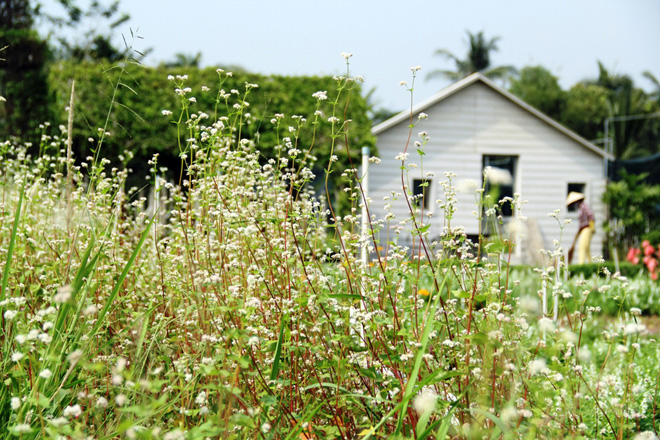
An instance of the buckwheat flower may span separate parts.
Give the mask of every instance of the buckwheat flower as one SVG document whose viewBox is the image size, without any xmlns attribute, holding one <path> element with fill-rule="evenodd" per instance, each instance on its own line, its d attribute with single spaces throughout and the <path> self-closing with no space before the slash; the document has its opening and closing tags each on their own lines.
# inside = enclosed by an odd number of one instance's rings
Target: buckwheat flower
<svg viewBox="0 0 660 440">
<path fill-rule="evenodd" d="M 6 102 L 6 98 L 4 96 L 0 96 L 0 102 Z"/>
<path fill-rule="evenodd" d="M 650 431 L 645 431 L 637 434 L 633 439 L 634 440 L 658 440 L 658 436 L 656 436 L 654 432 Z"/>
<path fill-rule="evenodd" d="M 419 112 L 418 118 L 419 120 L 423 120 L 428 119 L 428 115 L 426 113 L 422 112 L 420 114 Z"/>
<path fill-rule="evenodd" d="M 10 403 L 12 410 L 17 410 L 20 408 L 21 404 L 20 398 L 15 396 L 11 398 Z"/>
<path fill-rule="evenodd" d="M 78 349 L 70 353 L 67 357 L 68 362 L 73 363 L 77 362 L 82 356 L 82 351 Z"/>
<path fill-rule="evenodd" d="M 204 85 L 201 88 L 202 91 L 205 92 L 209 91 L 210 89 L 210 88 Z"/>
<path fill-rule="evenodd" d="M 327 98 L 327 91 L 317 91 L 311 96 L 313 97 L 320 101 L 328 99 Z"/>
<path fill-rule="evenodd" d="M 120 372 L 124 371 L 125 368 L 128 364 L 128 362 L 126 358 L 120 357 L 117 359 L 116 368 L 118 372 Z"/>
<path fill-rule="evenodd" d="M 641 315 L 641 309 L 634 307 L 633 306 L 630 310 L 630 312 L 632 315 L 639 316 Z"/>
<path fill-rule="evenodd" d="M 67 285 L 62 287 L 61 287 L 56 295 L 54 295 L 53 300 L 56 304 L 61 304 L 67 302 L 71 299 L 72 291 L 72 290 L 71 286 Z"/>
<path fill-rule="evenodd" d="M 162 115 L 167 116 L 171 116 L 172 114 L 173 113 L 169 110 L 162 110 Z"/>
<path fill-rule="evenodd" d="M 5 310 L 4 316 L 5 320 L 10 321 L 16 316 L 18 312 L 14 310 L 7 310 L 6 312 Z"/>
<path fill-rule="evenodd" d="M 115 403 L 119 406 L 123 406 L 126 402 L 127 401 L 127 397 L 123 394 L 120 394 L 115 397 Z"/>
<path fill-rule="evenodd" d="M 421 66 L 414 66 L 409 69 L 414 73 L 415 73 L 421 70 Z"/>
<path fill-rule="evenodd" d="M 96 406 L 100 408 L 107 408 L 108 404 L 108 401 L 105 397 L 101 396 L 99 396 L 96 402 Z"/>
<path fill-rule="evenodd" d="M 413 407 L 420 417 L 423 414 L 431 412 L 435 409 L 438 397 L 436 393 L 429 389 L 425 389 L 416 396 L 413 402 Z"/>
<path fill-rule="evenodd" d="M 83 315 L 88 316 L 96 314 L 98 310 L 98 308 L 96 305 L 92 304 L 84 309 L 83 311 Z"/>
<path fill-rule="evenodd" d="M 172 81 L 176 78 L 172 75 L 168 75 L 167 78 L 167 80 Z"/>
<path fill-rule="evenodd" d="M 399 84 L 401 86 L 407 86 L 407 82 L 405 81 L 400 81 Z"/>
<path fill-rule="evenodd" d="M 17 363 L 18 362 L 24 357 L 24 354 L 20 352 L 14 352 L 11 357 L 11 359 L 12 361 Z"/>
<path fill-rule="evenodd" d="M 342 52 L 341 55 L 345 60 L 347 60 L 353 56 L 353 54 L 352 53 Z"/>
<path fill-rule="evenodd" d="M 80 405 L 77 404 L 72 406 L 68 406 L 64 409 L 63 414 L 64 417 L 72 417 L 76 418 L 80 416 L 82 412 Z"/>
<path fill-rule="evenodd" d="M 333 116 L 329 118 L 328 117 L 328 122 L 333 123 L 338 123 L 340 121 L 338 117 Z"/>
<path fill-rule="evenodd" d="M 49 423 L 56 427 L 60 427 L 65 425 L 69 422 L 68 421 L 66 418 L 62 417 L 58 417 L 47 421 Z"/>
<path fill-rule="evenodd" d="M 555 328 L 555 323 L 550 318 L 544 317 L 538 321 L 539 329 L 543 332 L 550 332 L 554 330 Z"/>
<path fill-rule="evenodd" d="M 546 369 L 546 363 L 545 359 L 535 359 L 531 361 L 530 361 L 528 365 L 528 370 L 531 375 L 535 375 L 542 372 L 542 371 Z"/>
<path fill-rule="evenodd" d="M 32 430 L 30 424 L 28 424 L 22 423 L 24 424 L 19 424 L 15 425 L 11 428 L 9 429 L 15 434 L 19 434 L 28 433 Z"/>
<path fill-rule="evenodd" d="M 266 422 L 261 425 L 261 432 L 265 434 L 269 432 L 271 430 L 271 426 L 270 424 Z"/>
<path fill-rule="evenodd" d="M 395 160 L 404 161 L 406 161 L 409 155 L 409 153 L 405 153 L 401 152 L 395 158 Z"/>
<path fill-rule="evenodd" d="M 52 376 L 52 372 L 48 369 L 44 369 L 39 373 L 39 377 L 40 377 L 47 380 L 48 379 Z"/>
<path fill-rule="evenodd" d="M 624 328 L 624 332 L 623 330 L 624 335 L 630 335 L 640 333 L 646 329 L 646 326 L 642 324 L 632 323 L 628 323 Z"/>
<path fill-rule="evenodd" d="M 207 395 L 205 391 L 201 391 L 196 397 L 195 399 L 195 403 L 201 406 L 205 405 L 207 401 Z"/>
</svg>

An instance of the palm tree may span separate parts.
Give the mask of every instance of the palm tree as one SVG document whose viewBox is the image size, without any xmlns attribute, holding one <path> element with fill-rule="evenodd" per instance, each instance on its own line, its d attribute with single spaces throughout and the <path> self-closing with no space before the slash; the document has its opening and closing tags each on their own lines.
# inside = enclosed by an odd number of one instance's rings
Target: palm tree
<svg viewBox="0 0 660 440">
<path fill-rule="evenodd" d="M 195 54 L 182 53 L 180 52 L 175 54 L 175 60 L 170 62 L 165 63 L 165 67 L 194 67 L 198 68 L 200 64 L 202 56 L 202 54 L 200 51 Z"/>
<path fill-rule="evenodd" d="M 438 77 L 444 77 L 456 81 L 468 76 L 476 72 L 480 72 L 492 79 L 498 79 L 505 78 L 516 73 L 516 69 L 512 66 L 508 65 L 495 67 L 491 67 L 490 54 L 494 51 L 498 51 L 497 44 L 499 37 L 495 37 L 488 40 L 483 36 L 483 31 L 478 32 L 476 35 L 467 31 L 469 42 L 467 57 L 466 59 L 461 59 L 446 49 L 437 49 L 434 54 L 453 60 L 456 65 L 456 70 L 449 70 L 437 69 L 431 72 L 427 75 L 427 79 Z"/>
</svg>

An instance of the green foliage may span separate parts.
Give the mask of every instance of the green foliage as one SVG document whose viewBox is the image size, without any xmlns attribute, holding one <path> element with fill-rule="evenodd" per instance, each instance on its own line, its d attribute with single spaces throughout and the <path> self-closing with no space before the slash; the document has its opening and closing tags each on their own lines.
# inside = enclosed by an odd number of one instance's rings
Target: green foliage
<svg viewBox="0 0 660 440">
<path fill-rule="evenodd" d="M 587 279 L 591 278 L 595 276 L 605 277 L 607 273 L 616 273 L 616 264 L 612 261 L 608 261 L 604 263 L 595 263 L 577 264 L 569 266 L 570 277 L 581 277 Z M 626 261 L 619 261 L 619 273 L 625 277 L 635 277 L 639 275 L 641 269 L 639 265 L 635 265 Z M 607 272 L 603 270 L 605 268 Z"/>
<path fill-rule="evenodd" d="M 551 74 L 548 70 L 541 66 L 527 67 L 523 68 L 517 78 L 511 79 L 511 84 L 509 91 L 521 98 L 526 102 L 547 115 L 556 120 L 560 120 L 562 115 L 565 98 L 565 93 L 559 85 L 558 78 Z"/>
<path fill-rule="evenodd" d="M 179 144 L 185 144 L 189 134 L 179 131 L 176 124 L 182 97 L 173 93 L 176 86 L 166 78 L 171 75 L 189 75 L 186 85 L 192 92 L 185 95 L 187 113 L 206 113 L 214 119 L 226 116 L 232 109 L 222 94 L 235 98 L 244 90 L 246 83 L 260 85 L 250 93 L 249 106 L 240 135 L 258 143 L 264 159 L 278 156 L 275 147 L 284 143 L 283 138 L 290 137 L 299 149 L 310 150 L 319 160 L 319 164 L 326 163 L 330 156 L 331 124 L 328 120 L 330 103 L 324 103 L 321 108 L 325 115 L 315 127 L 309 122 L 303 124 L 296 138 L 285 127 L 296 127 L 300 120 L 292 117 L 297 115 L 312 119 L 318 101 L 311 96 L 316 92 L 326 90 L 331 97 L 337 83 L 330 77 L 269 77 L 248 73 L 236 73 L 228 77 L 222 77 L 222 93 L 216 92 L 222 76 L 213 68 L 198 69 L 191 67 L 172 69 L 163 66 L 148 68 L 134 64 L 123 65 L 125 70 L 115 95 L 115 87 L 122 71 L 119 64 L 60 62 L 51 67 L 50 78 L 57 108 L 62 109 L 68 105 L 71 79 L 75 79 L 77 93 L 74 118 L 74 143 L 77 157 L 84 159 L 90 152 L 96 141 L 90 145 L 88 138 L 99 139 L 98 127 L 90 121 L 104 121 L 111 105 L 109 131 L 111 135 L 103 140 L 103 157 L 109 157 L 115 167 L 120 161 L 119 157 L 129 150 L 135 157 L 129 164 L 137 174 L 144 177 L 148 174 L 148 160 L 156 153 L 160 154 L 159 164 L 170 168 L 169 178 L 178 181 L 181 164 Z M 362 146 L 374 147 L 375 140 L 370 131 L 371 124 L 367 116 L 367 105 L 356 87 L 350 94 L 341 95 L 336 107 L 350 119 L 350 133 L 337 141 L 345 147 L 334 150 L 341 167 L 348 168 L 350 163 L 345 146 L 347 145 L 355 165 Z M 284 128 L 282 134 L 273 129 L 271 120 L 277 114 L 286 115 L 280 122 Z M 174 112 L 172 116 L 163 116 L 163 110 Z M 216 91 L 203 91 L 203 87 L 212 88 Z M 60 122 L 64 121 L 66 113 L 62 112 Z M 323 169 L 314 170 L 320 175 Z"/>
<path fill-rule="evenodd" d="M 39 142 L 36 130 L 40 123 L 49 119 L 48 96 L 48 86 L 45 66 L 49 52 L 46 41 L 42 40 L 33 28 L 33 12 L 27 1 L 15 0 L 0 3 L 0 93 L 6 100 L 0 107 L 0 137 L 19 136 L 26 141 Z"/>
<path fill-rule="evenodd" d="M 608 222 L 604 226 L 609 234 L 614 240 L 613 245 L 618 247 L 620 252 L 626 252 L 629 247 L 636 246 L 646 233 L 660 228 L 660 185 L 649 185 L 642 182 L 646 175 L 630 175 L 622 171 L 620 181 L 609 183 L 603 196 L 603 200 L 607 205 L 612 222 Z"/>
<path fill-rule="evenodd" d="M 565 106 L 559 122 L 561 122 L 588 140 L 595 140 L 603 137 L 604 123 L 605 118 L 609 116 L 607 98 L 607 90 L 598 85 L 578 83 L 571 87 L 566 94 Z"/>
</svg>

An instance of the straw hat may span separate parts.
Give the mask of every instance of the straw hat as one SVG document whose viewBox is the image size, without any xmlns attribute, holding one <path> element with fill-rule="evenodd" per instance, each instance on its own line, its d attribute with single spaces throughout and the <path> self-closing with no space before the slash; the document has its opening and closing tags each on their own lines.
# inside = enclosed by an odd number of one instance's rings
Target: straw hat
<svg viewBox="0 0 660 440">
<path fill-rule="evenodd" d="M 569 206 L 574 203 L 585 199 L 585 198 L 584 194 L 577 192 L 572 191 L 568 194 L 566 202 L 566 206 Z"/>
</svg>

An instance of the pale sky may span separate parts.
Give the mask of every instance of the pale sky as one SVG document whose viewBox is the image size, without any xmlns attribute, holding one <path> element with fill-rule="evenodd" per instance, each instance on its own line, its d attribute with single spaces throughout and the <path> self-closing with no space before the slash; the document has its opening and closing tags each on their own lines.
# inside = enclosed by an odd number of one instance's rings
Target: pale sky
<svg viewBox="0 0 660 440">
<path fill-rule="evenodd" d="M 462 59 L 467 51 L 466 29 L 474 33 L 483 30 L 487 38 L 499 36 L 499 50 L 492 55 L 493 66 L 508 64 L 520 68 L 529 65 L 542 65 L 556 75 L 565 89 L 577 82 L 597 75 L 597 59 L 611 71 L 631 75 L 638 86 L 651 90 L 651 84 L 640 75 L 647 69 L 660 79 L 660 0 L 420 0 L 407 2 L 391 0 L 335 0 L 331 2 L 316 0 L 190 0 L 185 2 L 170 0 L 122 0 L 121 10 L 129 13 L 132 19 L 118 30 L 130 38 L 130 27 L 142 37 L 135 45 L 138 50 L 153 49 L 144 62 L 147 66 L 170 60 L 179 52 L 190 54 L 202 52 L 202 65 L 239 65 L 254 73 L 292 75 L 322 75 L 345 74 L 346 68 L 341 52 L 352 53 L 350 73 L 365 78 L 364 90 L 376 88 L 375 97 L 378 104 L 392 110 L 402 110 L 410 107 L 410 93 L 398 84 L 402 79 L 410 83 L 412 66 L 423 67 L 415 84 L 414 101 L 420 102 L 450 84 L 446 79 L 425 80 L 426 74 L 434 69 L 453 69 L 453 62 L 433 55 L 436 48 L 447 48 Z M 41 0 L 47 9 L 53 8 L 54 0 Z"/>
</svg>

